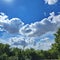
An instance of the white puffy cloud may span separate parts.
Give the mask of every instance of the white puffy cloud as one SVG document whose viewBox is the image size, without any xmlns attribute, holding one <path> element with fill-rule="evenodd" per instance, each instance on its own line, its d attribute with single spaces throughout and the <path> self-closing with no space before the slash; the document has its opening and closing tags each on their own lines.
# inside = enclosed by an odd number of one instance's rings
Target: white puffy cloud
<svg viewBox="0 0 60 60">
<path fill-rule="evenodd" d="M 40 36 L 51 31 L 52 32 L 56 31 L 60 26 L 60 13 L 59 15 L 55 15 L 55 13 L 53 12 L 49 14 L 51 15 L 47 18 L 42 19 L 41 21 L 29 24 L 24 25 L 24 23 L 18 18 L 16 18 L 8 19 L 8 16 L 7 16 L 3 13 L 0 14 L 0 30 L 2 31 L 3 30 L 8 32 L 12 34 L 15 33 L 21 33 L 19 34 L 26 36 L 32 37 L 36 36 L 34 37 L 39 36 Z"/>
<path fill-rule="evenodd" d="M 1 13 L 0 16 L 0 27 L 2 27 L 2 29 L 10 33 L 19 33 L 19 29 L 25 24 L 18 18 L 16 18 L 8 19 L 8 15 L 7 17 L 4 13 Z"/>
<path fill-rule="evenodd" d="M 18 37 L 13 37 L 9 38 L 9 43 L 10 45 L 14 45 L 19 46 L 17 45 L 25 46 L 29 45 L 32 44 L 30 45 L 34 44 L 35 40 L 33 36 L 33 38 L 21 36 L 16 36 Z"/>
<path fill-rule="evenodd" d="M 20 37 L 11 37 L 8 41 L 7 43 L 11 45 L 11 47 L 16 47 L 24 49 L 25 49 L 29 48 L 27 49 L 33 48 L 37 50 L 37 49 L 41 50 L 42 49 L 43 50 L 47 50 L 51 48 L 51 46 L 54 42 L 53 38 L 51 41 L 51 38 L 47 37 L 46 36 L 41 38 L 39 36 L 38 39 L 35 37 L 31 38 L 27 38 L 19 36 Z"/>
<path fill-rule="evenodd" d="M 22 46 L 23 47 L 28 45 L 28 44 L 23 37 L 13 37 L 9 39 L 9 43 L 11 46 L 15 45 L 13 46 Z"/>
<path fill-rule="evenodd" d="M 9 43 L 11 47 L 16 47 L 24 49 L 29 48 L 35 48 L 33 47 L 34 45 L 35 40 L 32 39 L 34 38 L 26 38 L 22 36 L 17 36 L 19 37 L 13 37 L 9 38 L 8 43 L 8 45 Z"/>
<path fill-rule="evenodd" d="M 18 18 L 16 18 L 8 19 L 8 15 L 7 17 L 4 13 L 1 13 L 0 18 L 0 31 L 8 31 L 4 33 L 2 37 L 1 36 L 1 42 L 3 42 L 2 40 L 5 39 L 8 39 L 6 41 L 8 41 L 6 42 L 12 46 L 15 46 L 21 48 L 25 47 L 25 49 L 28 48 L 40 49 L 44 49 L 45 50 L 50 49 L 52 43 L 54 43 L 54 41 L 49 39 L 48 37 L 42 38 L 44 37 L 40 38 L 40 37 L 45 34 L 49 32 L 53 32 L 57 31 L 57 30 L 60 26 L 60 13 L 59 15 L 55 15 L 55 13 L 53 12 L 49 14 L 51 15 L 47 18 L 42 19 L 41 21 L 29 24 L 24 25 L 24 23 Z M 19 33 L 18 36 L 15 34 L 12 33 Z M 5 42 L 5 40 L 4 41 Z"/>
<path fill-rule="evenodd" d="M 38 22 L 33 23 L 29 25 L 29 24 L 24 26 L 20 29 L 20 33 L 23 35 L 30 36 L 28 37 L 33 37 L 40 36 L 49 32 L 56 32 L 59 27 L 60 29 L 60 15 L 55 15 L 55 13 L 53 12 L 49 14 L 51 15 L 47 18 L 44 18 L 44 19 Z"/>
<path fill-rule="evenodd" d="M 44 0 L 46 4 L 47 3 L 50 5 L 52 5 L 58 2 L 58 0 Z"/>
<path fill-rule="evenodd" d="M 37 49 L 42 50 L 40 49 L 44 50 L 47 50 L 51 48 L 51 44 L 55 42 L 54 41 L 53 39 L 54 39 L 51 33 L 48 34 L 40 37 L 28 37 L 17 35 L 19 36 L 14 36 L 10 35 L 10 37 L 8 33 L 5 33 L 3 37 L 1 38 L 0 39 L 0 43 L 4 43 L 5 44 L 6 43 L 10 45 L 11 47 L 15 47 L 23 49 L 27 49 L 28 47 L 28 49 L 33 48 L 37 50 Z M 50 39 L 49 37 L 50 35 Z M 8 37 L 8 38 L 7 39 L 7 37 Z"/>
</svg>

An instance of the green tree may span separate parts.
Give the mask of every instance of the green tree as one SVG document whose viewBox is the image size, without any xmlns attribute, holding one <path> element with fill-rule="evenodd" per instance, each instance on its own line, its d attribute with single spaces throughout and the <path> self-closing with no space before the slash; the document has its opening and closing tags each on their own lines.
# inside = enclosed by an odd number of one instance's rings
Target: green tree
<svg viewBox="0 0 60 60">
<path fill-rule="evenodd" d="M 5 53 L 0 56 L 0 60 L 8 60 L 8 57 L 6 53 Z"/>
<path fill-rule="evenodd" d="M 54 34 L 55 36 L 55 42 L 56 43 L 52 44 L 52 47 L 50 51 L 51 53 L 52 56 L 53 54 L 52 58 L 58 59 L 60 56 L 60 29 L 58 29 L 58 31 Z"/>
</svg>

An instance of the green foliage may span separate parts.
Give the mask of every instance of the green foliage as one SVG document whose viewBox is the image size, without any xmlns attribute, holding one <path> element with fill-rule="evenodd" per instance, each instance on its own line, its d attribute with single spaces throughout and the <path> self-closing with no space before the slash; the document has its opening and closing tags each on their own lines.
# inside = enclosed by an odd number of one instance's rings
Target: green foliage
<svg viewBox="0 0 60 60">
<path fill-rule="evenodd" d="M 53 51 L 55 58 L 58 58 L 56 59 L 60 58 L 60 29 L 54 34 L 55 36 L 55 43 L 53 44 L 52 45 L 51 51 Z"/>
<path fill-rule="evenodd" d="M 56 33 L 55 35 L 54 33 L 55 37 L 55 42 L 56 43 L 52 44 L 52 48 L 51 49 L 47 51 L 39 50 L 35 50 L 31 48 L 32 49 L 21 50 L 23 49 L 15 48 L 9 48 L 11 47 L 7 44 L 4 44 L 0 43 L 0 60 L 42 60 L 55 59 L 59 59 L 60 60 L 60 28 Z"/>
</svg>

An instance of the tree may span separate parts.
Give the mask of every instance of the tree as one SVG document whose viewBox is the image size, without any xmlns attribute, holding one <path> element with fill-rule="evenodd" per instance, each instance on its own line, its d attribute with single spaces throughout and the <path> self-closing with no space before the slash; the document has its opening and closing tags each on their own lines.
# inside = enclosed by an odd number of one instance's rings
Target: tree
<svg viewBox="0 0 60 60">
<path fill-rule="evenodd" d="M 60 56 L 60 29 L 58 29 L 58 31 L 54 34 L 55 36 L 55 42 L 56 43 L 52 44 L 52 47 L 50 51 L 51 53 L 52 56 L 53 54 L 52 58 L 54 58 L 58 59 Z"/>
<path fill-rule="evenodd" d="M 6 53 L 5 53 L 0 56 L 0 60 L 8 60 L 8 57 Z"/>
</svg>

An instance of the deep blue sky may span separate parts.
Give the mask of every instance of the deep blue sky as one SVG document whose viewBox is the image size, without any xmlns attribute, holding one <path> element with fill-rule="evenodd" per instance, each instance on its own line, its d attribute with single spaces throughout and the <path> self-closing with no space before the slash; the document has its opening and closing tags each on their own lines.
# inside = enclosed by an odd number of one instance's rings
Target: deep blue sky
<svg viewBox="0 0 60 60">
<path fill-rule="evenodd" d="M 57 4 L 51 5 L 45 4 L 44 0 L 16 0 L 12 3 L 14 4 L 8 4 L 3 2 L 3 0 L 0 0 L 0 12 L 4 12 L 5 14 L 9 16 L 9 18 L 17 17 L 21 19 L 24 23 L 31 23 L 37 21 L 39 21 L 44 18 L 49 16 L 49 12 L 50 13 L 54 11 L 55 13 L 58 12 L 59 12 L 60 8 L 59 4 L 60 5 L 59 1 Z M 45 17 L 44 13 L 45 11 L 46 15 Z"/>
</svg>

